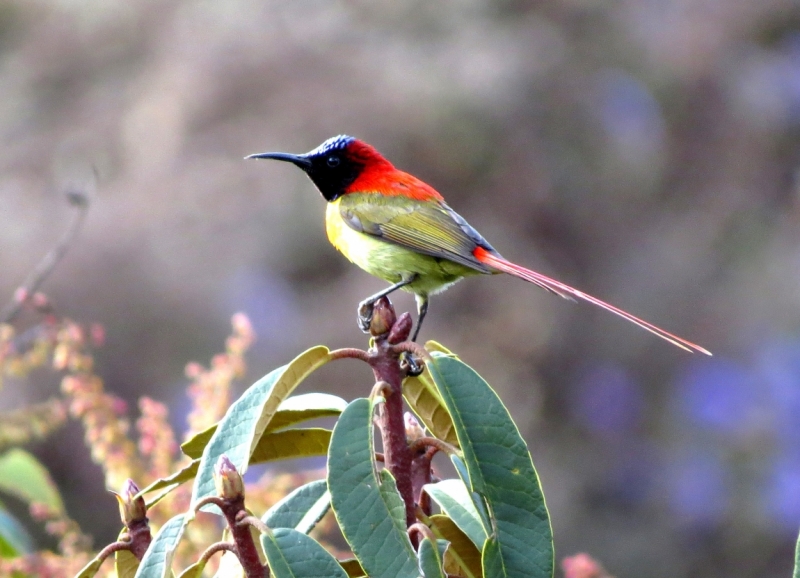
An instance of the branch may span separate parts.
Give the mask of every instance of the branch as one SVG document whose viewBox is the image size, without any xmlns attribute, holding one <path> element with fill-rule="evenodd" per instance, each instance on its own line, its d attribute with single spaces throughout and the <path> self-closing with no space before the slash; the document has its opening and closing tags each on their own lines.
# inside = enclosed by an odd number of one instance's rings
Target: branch
<svg viewBox="0 0 800 578">
<path fill-rule="evenodd" d="M 385 465 L 395 478 L 398 491 L 405 504 L 407 528 L 416 523 L 416 508 L 412 478 L 412 455 L 406 437 L 402 391 L 402 383 L 406 375 L 400 361 L 401 352 L 396 346 L 407 339 L 410 333 L 412 322 L 407 312 L 395 321 L 395 313 L 389 300 L 384 297 L 375 304 L 371 329 L 374 344 L 368 353 L 368 360 L 385 401 L 378 409 L 378 420 L 383 443 Z"/>
<path fill-rule="evenodd" d="M 215 467 L 214 478 L 218 496 L 216 501 L 208 501 L 220 507 L 229 527 L 235 552 L 247 578 L 268 578 L 270 574 L 268 566 L 261 563 L 259 553 L 250 530 L 255 524 L 245 507 L 245 499 L 244 486 L 241 476 L 231 461 L 223 454 L 219 459 Z"/>
<path fill-rule="evenodd" d="M 73 242 L 82 226 L 89 207 L 89 197 L 86 191 L 77 189 L 68 189 L 65 194 L 70 205 L 77 210 L 73 213 L 72 219 L 67 229 L 58 242 L 29 274 L 25 280 L 18 288 L 9 302 L 0 311 L 0 323 L 10 323 L 20 311 L 22 307 L 35 293 L 61 260 Z"/>
</svg>

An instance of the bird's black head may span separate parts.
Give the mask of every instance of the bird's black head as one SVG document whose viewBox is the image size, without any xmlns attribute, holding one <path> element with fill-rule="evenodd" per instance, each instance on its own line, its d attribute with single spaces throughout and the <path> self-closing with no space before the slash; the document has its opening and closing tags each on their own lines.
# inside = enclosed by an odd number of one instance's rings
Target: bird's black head
<svg viewBox="0 0 800 578">
<path fill-rule="evenodd" d="M 298 155 L 286 153 L 263 153 L 251 155 L 245 158 L 253 158 L 272 159 L 290 162 L 304 170 L 327 201 L 332 201 L 343 195 L 364 169 L 367 160 L 352 151 L 353 145 L 362 144 L 356 139 L 346 135 L 340 135 L 327 140 L 310 152 Z"/>
</svg>

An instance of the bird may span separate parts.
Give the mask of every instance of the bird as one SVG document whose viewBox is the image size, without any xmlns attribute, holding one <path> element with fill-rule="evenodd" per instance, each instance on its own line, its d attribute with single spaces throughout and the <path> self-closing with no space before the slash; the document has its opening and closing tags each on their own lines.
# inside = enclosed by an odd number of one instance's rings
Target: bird
<svg viewBox="0 0 800 578">
<path fill-rule="evenodd" d="M 686 351 L 712 355 L 709 351 L 608 303 L 554 279 L 505 259 L 480 233 L 446 203 L 442 195 L 431 186 L 411 174 L 398 169 L 372 146 L 352 136 L 340 135 L 328 139 L 314 149 L 304 154 L 270 152 L 248 155 L 245 159 L 270 159 L 292 163 L 304 171 L 327 202 L 325 221 L 328 239 L 333 246 L 355 265 L 391 285 L 362 301 L 358 309 L 358 322 L 363 331 L 368 332 L 374 304 L 398 289 L 415 294 L 418 317 L 411 341 L 416 341 L 428 310 L 430 296 L 442 292 L 465 277 L 505 273 L 524 280 L 566 299 L 586 301 L 621 317 Z"/>
</svg>

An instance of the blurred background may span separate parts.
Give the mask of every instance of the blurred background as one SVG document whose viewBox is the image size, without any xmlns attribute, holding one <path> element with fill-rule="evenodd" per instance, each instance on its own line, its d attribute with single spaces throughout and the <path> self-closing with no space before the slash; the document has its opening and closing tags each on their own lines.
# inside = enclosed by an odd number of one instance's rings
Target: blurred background
<svg viewBox="0 0 800 578">
<path fill-rule="evenodd" d="M 182 432 L 186 409 L 184 365 L 222 350 L 231 315 L 241 310 L 251 317 L 259 338 L 248 359 L 252 380 L 313 345 L 366 346 L 354 320 L 357 303 L 384 285 L 346 262 L 325 240 L 323 200 L 302 173 L 290 165 L 242 160 L 246 154 L 271 150 L 305 153 L 333 134 L 350 133 L 374 145 L 397 165 L 429 182 L 505 256 L 601 297 L 714 351 L 713 359 L 688 354 L 601 310 L 560 300 L 514 278 L 468 279 L 434 300 L 421 338 L 436 339 L 457 352 L 497 389 L 526 437 L 547 496 L 558 558 L 587 550 L 618 577 L 788 576 L 800 518 L 800 172 L 800 5 L 790 0 L 724 0 L 382 1 L 0 0 L 0 301 L 5 301 L 66 228 L 72 212 L 62 197 L 67 186 L 89 186 L 94 198 L 84 227 L 64 261 L 42 287 L 64 316 L 106 326 L 106 345 L 96 356 L 107 388 L 131 403 L 144 394 L 168 403 L 173 423 Z M 75 423 L 35 450 L 52 469 L 78 522 L 93 522 L 99 545 L 115 539 L 119 519 Z M 372 384 L 369 370 L 339 362 L 305 386 L 351 398 L 366 395 Z M 0 410 L 44 399 L 57 389 L 58 377 L 43 372 L 0 392 Z M 398 311 L 414 308 L 411 296 L 396 297 Z"/>
</svg>

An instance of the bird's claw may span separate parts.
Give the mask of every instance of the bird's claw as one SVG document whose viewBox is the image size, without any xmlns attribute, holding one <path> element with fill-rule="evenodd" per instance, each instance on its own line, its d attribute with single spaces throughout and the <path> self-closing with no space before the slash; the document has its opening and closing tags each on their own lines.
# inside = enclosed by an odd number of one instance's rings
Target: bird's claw
<svg viewBox="0 0 800 578">
<path fill-rule="evenodd" d="M 374 308 L 374 302 L 370 301 L 364 301 L 359 304 L 357 315 L 357 322 L 360 329 L 365 333 L 370 333 L 370 327 L 373 316 Z"/>
<path fill-rule="evenodd" d="M 424 363 L 417 359 L 410 353 L 404 352 L 401 357 L 400 362 L 400 366 L 405 372 L 408 377 L 417 377 L 423 373 L 425 368 Z"/>
</svg>

